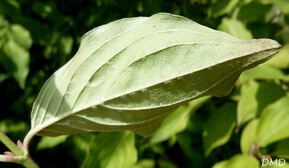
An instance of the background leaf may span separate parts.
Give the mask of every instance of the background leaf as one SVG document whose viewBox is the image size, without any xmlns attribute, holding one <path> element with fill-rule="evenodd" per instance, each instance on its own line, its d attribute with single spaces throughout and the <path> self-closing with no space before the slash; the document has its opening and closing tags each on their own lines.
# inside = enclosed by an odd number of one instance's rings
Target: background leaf
<svg viewBox="0 0 289 168">
<path fill-rule="evenodd" d="M 219 29 L 232 35 L 238 38 L 243 39 L 252 39 L 252 35 L 251 33 L 242 22 L 235 19 L 229 18 L 224 18 L 223 17 L 222 22 L 219 26 Z"/>
<path fill-rule="evenodd" d="M 192 101 L 184 105 L 183 105 L 173 112 L 168 115 L 164 120 L 160 126 L 154 133 L 151 137 L 150 139 L 150 143 L 153 144 L 159 143 L 163 141 L 168 139 L 174 135 L 184 130 L 186 127 L 192 113 L 193 113 L 208 100 L 209 100 L 210 97 L 204 97 Z"/>
<path fill-rule="evenodd" d="M 259 167 L 259 163 L 258 160 L 251 156 L 247 155 L 235 155 L 235 156 L 226 161 L 223 161 L 213 166 L 213 168 L 245 168 L 243 167 L 257 168 Z"/>
<path fill-rule="evenodd" d="M 289 96 L 287 95 L 281 99 L 266 108 L 263 113 L 260 119 L 257 130 L 257 142 L 261 147 L 266 146 L 272 143 L 289 137 L 288 128 L 289 130 L 288 116 L 289 118 L 289 108 L 285 108 L 283 107 L 288 107 L 289 100 Z"/>
<path fill-rule="evenodd" d="M 253 81 L 248 81 L 241 86 L 241 94 L 240 99 L 238 103 L 237 112 L 237 127 L 239 127 L 244 123 L 256 117 L 257 116 L 258 102 L 256 95 L 257 95 L 258 90 L 259 86 L 257 82 Z"/>
<path fill-rule="evenodd" d="M 36 150 L 42 150 L 55 147 L 56 146 L 65 142 L 68 137 L 69 136 L 63 135 L 65 136 L 51 137 L 41 137 L 41 139 L 39 143 L 38 143 L 36 148 L 38 149 Z"/>
<path fill-rule="evenodd" d="M 241 145 L 241 150 L 244 155 L 246 155 L 250 154 L 250 149 L 251 151 L 252 146 L 256 141 L 256 132 L 259 121 L 257 120 L 253 120 L 247 124 L 242 133 L 240 145 Z"/>
<path fill-rule="evenodd" d="M 236 105 L 233 103 L 227 103 L 218 109 L 214 111 L 213 111 L 205 125 L 204 131 L 203 134 L 204 147 L 205 151 L 205 155 L 208 156 L 212 150 L 227 143 L 229 140 L 232 134 L 234 128 L 236 124 Z"/>
<path fill-rule="evenodd" d="M 134 134 L 129 132 L 125 132 L 123 133 L 101 133 L 94 138 L 96 139 L 91 140 L 89 147 L 90 145 L 90 147 L 86 157 L 85 161 L 82 166 L 82 167 L 89 168 L 93 168 L 97 167 L 102 168 L 113 168 L 117 167 L 122 168 L 126 168 L 131 167 L 136 163 L 137 159 L 137 152 L 134 146 Z"/>
</svg>

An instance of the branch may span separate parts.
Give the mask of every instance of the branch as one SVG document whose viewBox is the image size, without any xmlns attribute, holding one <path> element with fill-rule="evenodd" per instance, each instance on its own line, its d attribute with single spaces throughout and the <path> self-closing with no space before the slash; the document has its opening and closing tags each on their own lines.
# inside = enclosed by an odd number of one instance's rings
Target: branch
<svg viewBox="0 0 289 168">
<path fill-rule="evenodd" d="M 0 132 L 0 141 L 9 149 L 15 154 L 19 156 L 23 156 L 24 154 L 24 153 L 21 149 L 20 150 L 17 146 L 8 136 L 1 131 Z"/>
</svg>

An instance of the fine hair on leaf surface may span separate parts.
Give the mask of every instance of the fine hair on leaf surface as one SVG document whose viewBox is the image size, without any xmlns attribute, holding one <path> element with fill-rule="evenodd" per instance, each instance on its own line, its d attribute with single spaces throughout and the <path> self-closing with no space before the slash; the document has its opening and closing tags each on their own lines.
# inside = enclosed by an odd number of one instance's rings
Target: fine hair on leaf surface
<svg viewBox="0 0 289 168">
<path fill-rule="evenodd" d="M 199 24 L 185 17 L 166 13 L 159 13 L 148 17 L 137 17 L 120 19 L 98 27 L 90 31 L 83 36 L 78 50 L 74 57 L 52 75 L 44 84 L 34 103 L 31 114 L 31 129 L 25 137 L 23 146 L 25 156 L 29 156 L 29 144 L 34 135 L 47 136 L 53 136 L 68 135 L 91 132 L 106 131 L 120 131 L 127 130 L 143 136 L 151 136 L 167 115 L 177 109 L 184 103 L 206 96 L 215 96 L 219 97 L 228 95 L 234 87 L 235 82 L 242 72 L 266 61 L 279 51 L 281 45 L 274 40 L 264 39 L 242 40 L 223 32 L 214 30 Z"/>
<path fill-rule="evenodd" d="M 121 19 L 96 28 L 90 31 L 83 36 L 79 50 L 73 58 L 50 77 L 41 90 L 34 104 L 31 115 L 32 127 L 26 138 L 24 145 L 26 149 L 30 140 L 35 134 L 54 136 L 68 134 L 74 134 L 86 132 L 117 130 L 130 130 L 144 136 L 151 135 L 166 115 L 178 107 L 181 103 L 207 95 L 222 96 L 227 95 L 232 89 L 236 80 L 242 71 L 262 63 L 278 52 L 280 45 L 275 41 L 267 39 L 251 40 L 241 40 L 222 32 L 213 30 L 181 16 L 164 13 L 160 13 L 149 17 L 138 17 Z"/>
</svg>

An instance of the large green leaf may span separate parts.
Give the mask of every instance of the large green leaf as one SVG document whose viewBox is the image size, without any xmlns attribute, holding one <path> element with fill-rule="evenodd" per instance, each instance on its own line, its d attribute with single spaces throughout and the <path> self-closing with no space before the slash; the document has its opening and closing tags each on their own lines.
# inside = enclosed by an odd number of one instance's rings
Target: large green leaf
<svg viewBox="0 0 289 168">
<path fill-rule="evenodd" d="M 90 144 L 89 145 L 89 150 L 87 154 L 86 158 L 82 166 L 84 168 L 96 168 L 94 167 L 101 168 L 130 168 L 136 163 L 137 159 L 137 152 L 135 147 L 134 146 L 135 142 L 134 141 L 134 134 L 130 132 L 126 132 L 120 133 L 122 132 L 118 133 L 102 133 L 98 135 L 93 139 L 92 139 Z"/>
<path fill-rule="evenodd" d="M 275 41 L 267 39 L 253 40 L 240 40 L 222 32 L 213 30 L 181 16 L 162 13 L 147 17 L 141 17 L 122 19 L 96 28 L 84 35 L 79 49 L 75 56 L 65 65 L 52 75 L 44 85 L 39 94 L 33 106 L 31 117 L 32 127 L 25 140 L 26 147 L 30 140 L 35 134 L 57 136 L 55 135 L 72 134 L 86 132 L 110 130 L 131 130 L 142 135 L 150 135 L 168 113 L 175 109 L 183 102 L 208 95 L 223 96 L 229 94 L 235 82 L 241 72 L 265 61 L 278 52 L 280 45 Z"/>
<path fill-rule="evenodd" d="M 256 136 L 257 136 L 257 144 L 263 147 L 275 142 L 289 137 L 289 108 L 289 95 L 287 95 L 282 98 L 276 102 L 266 108 L 265 109 L 261 115 L 259 124 L 258 124 Z"/>
<path fill-rule="evenodd" d="M 228 142 L 232 134 L 234 128 L 236 124 L 236 105 L 233 103 L 227 103 L 218 109 L 213 111 L 205 125 L 205 128 L 203 134 L 204 147 L 205 151 L 205 155 L 208 156 L 212 150 L 218 147 L 223 145 Z"/>
</svg>

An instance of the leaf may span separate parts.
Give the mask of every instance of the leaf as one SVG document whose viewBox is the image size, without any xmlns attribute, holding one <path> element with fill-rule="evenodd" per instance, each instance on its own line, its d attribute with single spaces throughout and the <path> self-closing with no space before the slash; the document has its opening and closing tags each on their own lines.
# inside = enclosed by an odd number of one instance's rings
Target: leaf
<svg viewBox="0 0 289 168">
<path fill-rule="evenodd" d="M 243 84 L 241 90 L 241 96 L 238 105 L 238 116 L 237 118 L 238 128 L 244 123 L 256 117 L 260 116 L 265 107 L 276 101 L 282 97 L 285 96 L 285 91 L 282 87 L 282 86 L 272 81 L 268 81 L 262 82 L 257 83 L 253 81 L 247 81 L 249 82 Z"/>
<path fill-rule="evenodd" d="M 246 155 L 250 154 L 250 150 L 252 146 L 256 141 L 256 131 L 258 124 L 259 121 L 256 119 L 248 123 L 244 129 L 241 136 L 241 143 L 240 141 L 241 149 L 242 153 Z"/>
<path fill-rule="evenodd" d="M 168 139 L 174 135 L 178 133 L 183 131 L 185 129 L 190 118 L 191 113 L 195 111 L 211 97 L 203 97 L 198 99 L 197 99 L 183 105 L 173 112 L 168 115 L 164 120 L 160 126 L 154 133 L 150 139 L 150 143 L 153 144 L 159 143 Z"/>
<path fill-rule="evenodd" d="M 96 131 L 129 130 L 145 136 L 151 135 L 165 116 L 170 112 L 174 110 L 182 103 L 207 95 L 222 96 L 229 94 L 233 87 L 236 80 L 241 72 L 265 61 L 278 52 L 280 45 L 275 41 L 267 39 L 255 40 L 240 40 L 224 33 L 200 25 L 186 18 L 171 14 L 162 13 L 147 17 L 141 17 L 122 19 L 96 28 L 84 35 L 79 49 L 75 56 L 70 61 L 51 76 L 41 90 L 34 104 L 31 115 L 32 127 L 26 138 L 26 145 L 35 134 L 52 136 Z"/>
<path fill-rule="evenodd" d="M 289 5 L 288 0 L 274 0 L 275 4 L 281 9 L 281 11 L 287 14 L 289 14 Z"/>
<path fill-rule="evenodd" d="M 37 145 L 36 149 L 38 150 L 42 150 L 52 148 L 58 145 L 63 143 L 67 140 L 68 136 L 64 135 L 63 136 L 53 137 L 41 137 L 41 139 L 39 143 Z"/>
<path fill-rule="evenodd" d="M 263 21 L 261 20 L 265 21 L 265 17 L 268 12 L 269 12 L 272 7 L 271 5 L 264 5 L 259 3 L 255 1 L 252 1 L 251 3 L 244 5 L 240 8 L 240 10 L 238 14 L 238 19 L 246 23 L 250 22 Z"/>
<path fill-rule="evenodd" d="M 205 152 L 205 155 L 208 156 L 212 150 L 218 147 L 223 145 L 228 142 L 232 134 L 234 128 L 236 124 L 236 105 L 233 103 L 227 103 L 218 109 L 214 111 L 212 111 L 212 113 L 205 126 L 203 134 L 203 140 Z"/>
<path fill-rule="evenodd" d="M 0 84 L 9 77 L 7 74 L 0 74 Z"/>
<path fill-rule="evenodd" d="M 144 159 L 140 161 L 135 164 L 132 168 L 154 168 L 155 166 L 154 160 L 148 159 Z"/>
<path fill-rule="evenodd" d="M 232 35 L 238 38 L 243 39 L 253 39 L 252 34 L 241 21 L 235 19 L 229 18 L 224 18 L 223 17 L 222 22 L 219 26 L 219 29 Z"/>
<path fill-rule="evenodd" d="M 277 55 L 273 57 L 270 61 L 269 61 L 265 63 L 281 69 L 289 68 L 289 55 L 288 57 L 289 49 L 289 44 L 287 44 L 283 46 L 278 54 L 275 54 Z"/>
<path fill-rule="evenodd" d="M 289 99 L 289 95 L 287 95 L 282 98 L 276 102 L 267 107 L 263 112 L 261 118 L 260 116 L 260 121 L 257 128 L 257 132 L 256 134 L 257 138 L 257 142 L 259 146 L 264 147 L 270 144 L 289 137 L 289 131 L 288 133 L 289 127 Z"/>
<path fill-rule="evenodd" d="M 259 161 L 255 158 L 253 156 L 245 155 L 241 155 L 239 154 L 234 156 L 227 161 L 223 161 L 213 166 L 213 168 L 246 168 L 259 168 Z"/>
<path fill-rule="evenodd" d="M 91 140 L 89 151 L 84 163 L 83 163 L 82 167 L 85 168 L 96 168 L 94 167 L 103 168 L 129 168 L 133 166 L 136 162 L 137 160 L 137 152 L 134 146 L 134 134 L 129 132 L 120 132 L 118 133 L 101 133 L 97 135 L 95 139 Z"/>
<path fill-rule="evenodd" d="M 12 74 L 19 84 L 21 88 L 24 88 L 25 86 L 25 81 L 29 71 L 29 54 L 26 50 L 22 48 L 12 40 L 9 40 L 8 42 L 4 44 L 3 49 L 3 54 L 0 53 L 0 62 L 7 71 Z"/>
<path fill-rule="evenodd" d="M 0 130 L 4 132 L 5 133 L 11 133 L 24 132 L 22 133 L 26 132 L 29 129 L 27 123 L 26 123 L 23 121 L 16 121 L 8 119 L 3 119 L 2 121 L 1 119 L 0 126 Z"/>
<path fill-rule="evenodd" d="M 159 167 L 162 168 L 177 168 L 177 166 L 172 163 L 173 162 L 160 160 L 159 163 Z"/>
<path fill-rule="evenodd" d="M 238 103 L 237 110 L 237 126 L 238 128 L 244 123 L 256 117 L 257 113 L 258 105 L 258 101 L 256 97 L 258 91 L 259 85 L 257 82 L 253 81 L 249 81 L 241 85 L 241 94 L 240 99 Z"/>
<path fill-rule="evenodd" d="M 281 70 L 275 67 L 265 64 L 258 66 L 254 68 L 247 70 L 241 75 L 238 81 L 239 84 L 241 84 L 247 81 L 252 80 L 278 80 L 289 81 L 289 78 L 285 75 L 284 74 Z"/>
<path fill-rule="evenodd" d="M 274 153 L 274 157 L 275 156 L 279 158 L 289 159 L 289 139 L 284 139 L 286 140 L 283 140 L 277 143 L 277 145 L 276 149 Z"/>
<path fill-rule="evenodd" d="M 32 39 L 30 35 L 30 32 L 20 25 L 16 24 L 15 24 L 11 26 L 11 35 L 14 41 L 21 47 L 27 50 L 29 50 L 32 44 Z"/>
<path fill-rule="evenodd" d="M 219 0 L 215 2 L 217 3 L 213 5 L 211 9 L 212 15 L 215 17 L 217 17 L 228 13 L 231 12 L 234 7 L 238 4 L 239 0 Z"/>
</svg>

